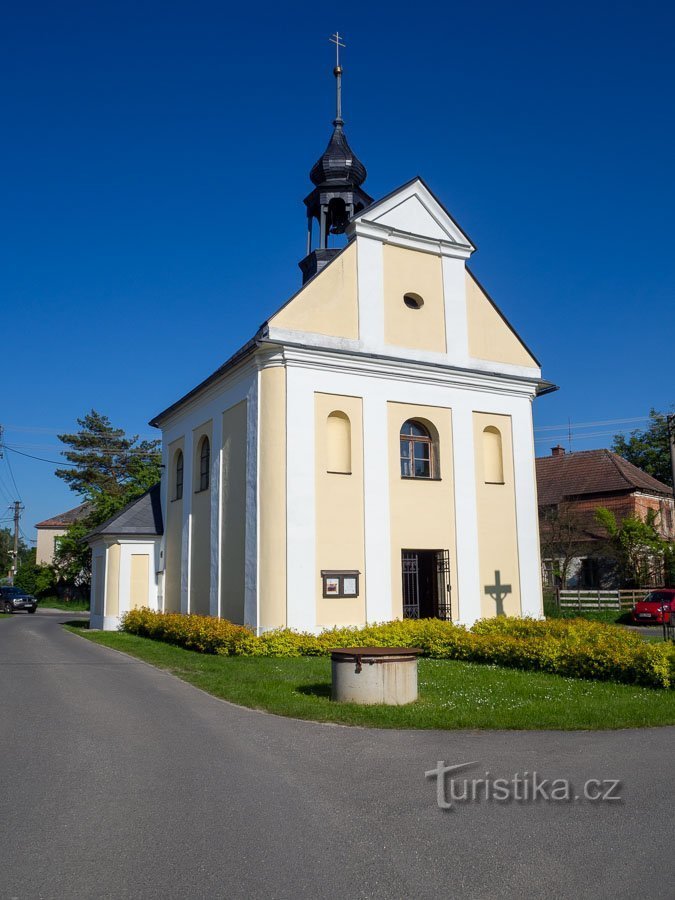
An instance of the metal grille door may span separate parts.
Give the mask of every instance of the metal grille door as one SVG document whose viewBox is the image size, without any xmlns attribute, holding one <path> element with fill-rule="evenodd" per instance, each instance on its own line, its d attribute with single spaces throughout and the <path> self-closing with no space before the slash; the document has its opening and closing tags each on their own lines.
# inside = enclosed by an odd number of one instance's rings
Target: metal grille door
<svg viewBox="0 0 675 900">
<path fill-rule="evenodd" d="M 407 551 L 402 551 L 403 606 L 403 617 L 418 619 L 420 614 L 419 599 L 419 558 L 417 552 Z"/>
<path fill-rule="evenodd" d="M 449 550 L 439 550 L 434 554 L 435 558 L 435 568 L 437 591 L 437 617 L 440 619 L 450 621 L 451 619 L 450 571 Z"/>
</svg>

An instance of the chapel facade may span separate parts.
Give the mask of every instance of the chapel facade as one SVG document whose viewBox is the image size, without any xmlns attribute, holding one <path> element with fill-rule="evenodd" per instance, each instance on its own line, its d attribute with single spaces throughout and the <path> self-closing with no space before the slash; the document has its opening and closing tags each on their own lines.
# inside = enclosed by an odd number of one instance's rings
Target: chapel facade
<svg viewBox="0 0 675 900">
<path fill-rule="evenodd" d="M 92 585 L 92 627 L 116 627 L 121 613 L 134 606 L 219 616 L 261 631 L 281 627 L 310 631 L 410 617 L 437 617 L 466 624 L 497 614 L 541 617 L 542 609 L 532 402 L 555 387 L 541 378 L 541 366 L 467 266 L 475 245 L 421 179 L 417 177 L 375 202 L 365 192 L 366 169 L 348 145 L 339 108 L 329 145 L 310 173 L 313 189 L 305 200 L 308 228 L 301 289 L 260 327 L 254 337 L 210 377 L 151 420 L 162 433 L 164 474 L 156 495 L 161 514 L 137 515 L 134 533 L 116 537 L 114 520 L 91 537 L 97 574 Z M 128 577 L 110 567 L 126 553 L 130 559 L 147 553 L 133 599 Z M 343 249 L 329 246 L 335 234 L 347 235 Z"/>
</svg>

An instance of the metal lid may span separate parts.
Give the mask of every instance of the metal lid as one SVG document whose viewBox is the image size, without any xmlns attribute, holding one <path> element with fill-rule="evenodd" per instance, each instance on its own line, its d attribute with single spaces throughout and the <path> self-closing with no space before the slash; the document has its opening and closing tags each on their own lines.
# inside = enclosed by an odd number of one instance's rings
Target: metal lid
<svg viewBox="0 0 675 900">
<path fill-rule="evenodd" d="M 334 658 L 336 656 L 341 657 L 352 658 L 396 656 L 418 655 L 423 652 L 421 648 L 391 647 L 372 647 L 333 648 L 329 651 Z"/>
</svg>

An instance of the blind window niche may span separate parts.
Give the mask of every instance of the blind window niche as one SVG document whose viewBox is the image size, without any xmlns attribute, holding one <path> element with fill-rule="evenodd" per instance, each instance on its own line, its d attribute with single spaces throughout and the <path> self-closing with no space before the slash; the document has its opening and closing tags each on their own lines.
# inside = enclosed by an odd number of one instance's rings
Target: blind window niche
<svg viewBox="0 0 675 900">
<path fill-rule="evenodd" d="M 327 418 L 326 427 L 326 472 L 336 474 L 351 474 L 351 424 L 349 418 L 343 411 L 332 411 Z"/>
</svg>

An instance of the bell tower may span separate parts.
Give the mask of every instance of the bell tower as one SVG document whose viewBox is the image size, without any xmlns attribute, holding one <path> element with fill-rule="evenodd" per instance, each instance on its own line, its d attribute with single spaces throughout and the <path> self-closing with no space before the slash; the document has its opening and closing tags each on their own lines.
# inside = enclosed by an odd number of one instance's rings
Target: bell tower
<svg viewBox="0 0 675 900">
<path fill-rule="evenodd" d="M 320 271 L 339 252 L 339 248 L 329 248 L 328 243 L 330 234 L 342 234 L 351 218 L 370 204 L 373 200 L 360 188 L 367 175 L 366 168 L 350 148 L 343 128 L 341 91 L 343 70 L 340 64 L 340 48 L 346 47 L 337 31 L 330 39 L 336 46 L 336 64 L 333 71 L 336 81 L 336 116 L 333 122 L 333 132 L 325 151 L 310 171 L 310 178 L 315 187 L 304 200 L 307 210 L 308 229 L 307 234 L 307 256 L 299 263 L 303 276 L 303 284 Z M 319 244 L 312 250 L 314 219 L 319 224 Z"/>
</svg>

